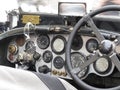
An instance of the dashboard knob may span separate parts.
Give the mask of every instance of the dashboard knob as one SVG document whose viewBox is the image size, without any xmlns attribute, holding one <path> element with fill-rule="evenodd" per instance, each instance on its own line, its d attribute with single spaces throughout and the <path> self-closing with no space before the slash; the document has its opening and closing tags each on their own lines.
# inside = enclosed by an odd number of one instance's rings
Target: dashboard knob
<svg viewBox="0 0 120 90">
<path fill-rule="evenodd" d="M 47 65 L 44 65 L 40 67 L 39 66 L 38 70 L 41 74 L 42 73 L 46 74 L 51 71 L 50 68 L 49 69 Z"/>
<path fill-rule="evenodd" d="M 56 73 L 60 76 L 63 74 L 61 73 L 63 72 L 59 71 Z"/>
<path fill-rule="evenodd" d="M 38 59 L 42 56 L 37 52 L 35 52 L 33 56 L 34 60 L 40 60 Z"/>
<path fill-rule="evenodd" d="M 62 74 L 65 78 L 67 75 L 67 73 L 66 72 L 62 72 Z"/>
<path fill-rule="evenodd" d="M 56 72 L 58 71 L 54 70 L 51 72 L 55 75 L 58 73 Z"/>
</svg>

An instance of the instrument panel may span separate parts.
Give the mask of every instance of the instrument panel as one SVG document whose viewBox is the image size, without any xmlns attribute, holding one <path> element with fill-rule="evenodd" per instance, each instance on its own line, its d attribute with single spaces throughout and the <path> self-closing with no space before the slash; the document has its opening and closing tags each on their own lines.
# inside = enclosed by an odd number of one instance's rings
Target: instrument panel
<svg viewBox="0 0 120 90">
<path fill-rule="evenodd" d="M 71 79 L 70 75 L 68 74 L 67 69 L 65 57 L 65 52 L 67 41 L 69 37 L 69 33 L 59 34 L 53 34 L 50 33 L 46 34 L 41 34 L 33 35 L 35 34 L 30 34 L 30 39 L 25 39 L 27 38 L 23 35 L 18 36 L 12 39 L 9 44 L 8 47 L 7 56 L 8 62 L 9 60 L 12 64 L 13 63 L 17 64 L 16 68 L 27 69 L 29 69 L 29 65 L 31 65 L 35 67 L 35 69 L 37 72 L 51 75 L 64 78 Z M 79 35 L 76 35 L 73 41 L 71 48 L 71 63 L 73 68 L 76 68 L 83 64 L 86 60 L 87 61 L 90 56 L 91 52 L 92 53 L 99 48 L 99 43 L 96 37 L 89 36 L 83 35 L 77 34 Z M 79 71 L 78 75 L 81 79 L 85 79 L 91 72 L 100 76 L 105 76 L 109 75 L 113 72 L 114 66 L 109 59 L 105 56 L 101 56 L 95 63 L 91 64 L 91 65 L 80 72 Z"/>
</svg>

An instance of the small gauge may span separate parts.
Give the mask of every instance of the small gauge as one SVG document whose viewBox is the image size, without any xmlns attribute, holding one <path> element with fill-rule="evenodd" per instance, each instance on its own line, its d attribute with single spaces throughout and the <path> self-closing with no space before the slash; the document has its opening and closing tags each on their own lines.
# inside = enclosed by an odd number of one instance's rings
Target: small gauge
<svg viewBox="0 0 120 90">
<path fill-rule="evenodd" d="M 18 46 L 23 46 L 25 43 L 25 37 L 23 36 L 19 36 L 16 38 L 16 42 Z"/>
<path fill-rule="evenodd" d="M 98 49 L 98 41 L 95 39 L 89 39 L 86 44 L 86 48 L 88 52 L 93 53 L 93 51 Z"/>
<path fill-rule="evenodd" d="M 74 50 L 78 50 L 81 49 L 83 45 L 83 41 L 81 36 L 80 35 L 76 35 L 73 40 L 72 45 L 72 47 L 70 47 Z"/>
<path fill-rule="evenodd" d="M 52 61 L 53 57 L 53 55 L 51 51 L 45 51 L 43 54 L 43 58 L 44 62 L 48 63 Z"/>
<path fill-rule="evenodd" d="M 36 49 L 35 45 L 33 41 L 27 41 L 25 48 L 25 51 L 30 54 L 34 54 L 36 50 Z"/>
<path fill-rule="evenodd" d="M 73 52 L 72 54 L 71 52 L 71 59 L 72 67 L 75 68 L 79 67 L 81 65 L 86 61 L 85 56 L 81 53 L 77 52 Z M 88 68 L 87 70 L 87 66 L 85 69 L 80 72 L 79 72 L 78 76 L 81 78 L 82 78 L 86 75 Z"/>
<path fill-rule="evenodd" d="M 56 57 L 55 58 L 53 62 L 55 68 L 59 69 L 63 68 L 65 62 L 64 61 L 62 57 L 58 56 Z"/>
<path fill-rule="evenodd" d="M 107 73 L 111 70 L 112 64 L 109 60 L 110 59 L 106 57 L 102 57 L 100 58 L 94 63 L 94 67 L 97 72 L 101 74 L 103 74 Z"/>
<path fill-rule="evenodd" d="M 50 42 L 50 40 L 48 36 L 46 35 L 40 35 L 37 39 L 37 44 L 40 49 L 45 49 L 49 46 Z"/>
<path fill-rule="evenodd" d="M 53 38 L 51 47 L 53 52 L 57 54 L 61 54 L 64 53 L 65 50 L 66 40 L 63 36 L 57 35 L 59 36 L 57 36 Z"/>
<path fill-rule="evenodd" d="M 16 54 L 18 50 L 18 49 L 17 45 L 13 44 L 11 44 L 8 46 L 8 50 L 10 54 Z"/>
</svg>

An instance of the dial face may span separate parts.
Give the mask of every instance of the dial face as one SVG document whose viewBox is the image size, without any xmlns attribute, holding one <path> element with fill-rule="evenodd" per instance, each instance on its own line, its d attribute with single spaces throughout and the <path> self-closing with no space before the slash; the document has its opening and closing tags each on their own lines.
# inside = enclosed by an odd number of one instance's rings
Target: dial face
<svg viewBox="0 0 120 90">
<path fill-rule="evenodd" d="M 94 67 L 97 72 L 102 74 L 106 73 L 111 70 L 112 63 L 110 62 L 108 58 L 104 57 L 99 58 L 94 64 Z"/>
<path fill-rule="evenodd" d="M 53 57 L 53 55 L 51 51 L 45 51 L 43 54 L 43 58 L 44 62 L 48 63 L 52 61 Z"/>
<path fill-rule="evenodd" d="M 50 42 L 50 40 L 48 36 L 46 35 L 40 35 L 37 39 L 37 44 L 40 49 L 45 49 L 49 46 Z"/>
<path fill-rule="evenodd" d="M 18 50 L 17 45 L 13 44 L 10 44 L 8 47 L 8 49 L 9 53 L 14 54 L 16 54 Z"/>
<path fill-rule="evenodd" d="M 55 52 L 57 54 L 62 54 L 63 53 L 65 49 L 65 45 L 66 41 L 64 37 L 62 36 L 57 36 L 53 38 L 52 43 L 52 48 L 53 52 Z"/>
<path fill-rule="evenodd" d="M 54 59 L 53 63 L 55 68 L 60 69 L 64 66 L 64 61 L 62 57 L 58 56 Z"/>
<path fill-rule="evenodd" d="M 28 41 L 26 44 L 25 48 L 26 52 L 30 54 L 34 54 L 36 50 L 36 49 L 35 45 L 33 41 Z"/>
<path fill-rule="evenodd" d="M 73 50 L 77 50 L 81 49 L 83 45 L 83 41 L 80 35 L 76 35 L 73 40 L 72 44 L 72 48 Z"/>
<path fill-rule="evenodd" d="M 16 38 L 16 42 L 18 46 L 23 46 L 25 43 L 25 37 L 24 36 L 20 36 Z"/>
<path fill-rule="evenodd" d="M 95 39 L 89 39 L 86 44 L 86 48 L 88 52 L 93 53 L 93 51 L 98 49 L 98 41 Z"/>
<path fill-rule="evenodd" d="M 81 65 L 85 62 L 85 58 L 83 54 L 77 52 L 73 52 L 72 54 L 71 52 L 71 59 L 72 67 L 75 68 L 79 67 Z M 85 68 L 85 69 L 80 72 L 79 72 L 78 76 L 81 78 L 83 78 L 85 75 L 87 71 L 87 68 Z"/>
</svg>

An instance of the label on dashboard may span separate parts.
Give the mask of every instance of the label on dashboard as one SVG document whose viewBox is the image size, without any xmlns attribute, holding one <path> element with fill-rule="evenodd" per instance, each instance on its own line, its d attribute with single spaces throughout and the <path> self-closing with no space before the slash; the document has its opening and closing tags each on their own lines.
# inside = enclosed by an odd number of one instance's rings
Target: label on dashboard
<svg viewBox="0 0 120 90">
<path fill-rule="evenodd" d="M 40 24 L 40 16 L 38 15 L 22 15 L 22 19 L 21 19 L 23 24 L 25 24 L 29 22 L 31 22 L 33 24 Z"/>
</svg>

